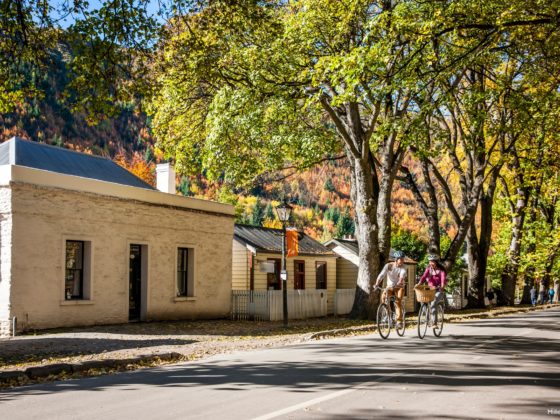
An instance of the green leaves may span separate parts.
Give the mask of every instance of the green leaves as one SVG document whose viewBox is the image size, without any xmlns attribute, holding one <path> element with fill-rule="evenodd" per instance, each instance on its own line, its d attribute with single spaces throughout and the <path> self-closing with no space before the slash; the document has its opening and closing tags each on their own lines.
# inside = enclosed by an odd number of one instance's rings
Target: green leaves
<svg viewBox="0 0 560 420">
<path fill-rule="evenodd" d="M 47 2 L 30 0 L 26 1 L 5 1 L 0 4 L 0 63 L 0 108 L 7 111 L 26 100 L 40 97 L 42 92 L 31 74 L 51 72 L 55 64 L 51 56 L 59 50 L 65 51 L 69 77 L 65 97 L 75 110 L 88 112 L 90 123 L 95 123 L 108 116 L 114 116 L 122 102 L 134 102 L 146 88 L 145 81 L 148 58 L 157 39 L 161 23 L 148 10 L 149 0 L 108 0 L 94 5 L 87 2 Z"/>
<path fill-rule="evenodd" d="M 176 27 L 169 30 L 167 39 L 161 51 L 156 76 L 159 89 L 154 90 L 149 110 L 154 113 L 154 127 L 160 146 L 168 155 L 176 158 L 179 169 L 193 171 L 204 169 L 212 179 L 222 178 L 235 184 L 247 184 L 264 171 L 281 168 L 287 165 L 302 167 L 309 166 L 320 157 L 336 150 L 335 137 L 316 104 L 305 100 L 305 84 L 301 82 L 297 55 L 288 55 L 282 43 L 282 28 L 278 20 L 277 11 L 242 1 L 239 5 L 211 5 L 201 12 L 177 21 Z"/>
</svg>

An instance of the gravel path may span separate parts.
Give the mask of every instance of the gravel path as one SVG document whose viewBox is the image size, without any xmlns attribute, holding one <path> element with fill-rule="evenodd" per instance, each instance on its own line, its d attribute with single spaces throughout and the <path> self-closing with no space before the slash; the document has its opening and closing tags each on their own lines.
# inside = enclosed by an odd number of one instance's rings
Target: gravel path
<svg viewBox="0 0 560 420">
<path fill-rule="evenodd" d="M 136 323 L 66 329 L 50 330 L 7 338 L 0 339 L 0 371 L 33 366 L 41 366 L 57 362 L 77 362 L 91 360 L 116 359 L 126 359 L 142 356 L 172 353 L 179 353 L 186 359 L 193 359 L 226 352 L 275 346 L 304 341 L 316 332 L 341 328 L 354 328 L 358 329 L 371 326 L 371 322 L 363 321 L 354 321 L 338 318 L 322 318 L 310 320 L 292 321 L 287 329 L 283 328 L 282 323 L 220 320 L 209 321 Z"/>
</svg>

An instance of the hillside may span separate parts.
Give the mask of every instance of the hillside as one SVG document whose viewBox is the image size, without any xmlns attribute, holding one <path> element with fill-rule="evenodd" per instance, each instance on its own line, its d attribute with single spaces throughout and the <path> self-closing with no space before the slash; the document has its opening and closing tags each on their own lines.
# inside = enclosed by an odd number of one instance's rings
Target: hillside
<svg viewBox="0 0 560 420">
<path fill-rule="evenodd" d="M 295 173 L 276 182 L 274 174 L 262 183 L 248 190 L 229 191 L 217 184 L 208 182 L 203 176 L 193 177 L 181 177 L 180 182 L 180 191 L 186 195 L 226 202 L 236 205 L 237 220 L 244 223 L 276 227 L 280 227 L 279 222 L 275 220 L 273 209 L 285 196 L 294 207 L 293 216 L 293 224 L 315 238 L 324 241 L 334 237 L 353 233 L 354 228 L 352 220 L 354 213 L 353 205 L 350 199 L 350 175 L 348 166 L 344 160 L 322 163 L 303 172 Z M 426 237 L 426 225 L 422 214 L 415 201 L 411 192 L 397 182 L 393 195 L 393 224 L 396 229 L 413 232 L 422 237 Z"/>
<path fill-rule="evenodd" d="M 0 115 L 0 140 L 4 141 L 16 135 L 24 138 L 94 154 L 114 158 L 121 157 L 121 159 L 131 163 L 140 158 L 150 161 L 153 141 L 150 135 L 146 116 L 136 111 L 134 104 L 121 104 L 119 114 L 115 117 L 105 119 L 95 126 L 88 122 L 84 113 L 73 111 L 71 93 L 65 92 L 68 81 L 63 50 L 53 51 L 51 69 L 43 74 L 30 74 L 29 76 L 37 87 L 45 92 L 43 98 L 29 100 L 23 104 L 18 104 L 13 112 Z"/>
<path fill-rule="evenodd" d="M 121 104 L 119 115 L 105 119 L 94 125 L 89 123 L 85 114 L 72 109 L 72 103 L 65 91 L 67 79 L 64 55 L 61 51 L 54 51 L 52 70 L 42 75 L 32 75 L 36 84 L 46 93 L 40 100 L 34 99 L 17 106 L 14 112 L 0 115 L 0 140 L 4 141 L 15 136 L 110 158 L 150 183 L 155 184 L 154 141 L 150 134 L 149 119 L 132 104 Z M 334 236 L 351 235 L 354 228 L 352 219 L 354 214 L 350 196 L 350 174 L 345 160 L 332 160 L 318 165 L 304 172 L 291 174 L 272 174 L 250 189 L 231 191 L 216 183 L 211 183 L 202 175 L 194 177 L 178 177 L 179 191 L 185 195 L 228 202 L 236 205 L 239 222 L 268 226 L 278 226 L 273 209 L 285 196 L 294 204 L 293 223 L 317 239 L 326 240 Z M 393 222 L 397 227 L 422 234 L 424 224 L 410 192 L 397 185 L 394 195 Z"/>
</svg>

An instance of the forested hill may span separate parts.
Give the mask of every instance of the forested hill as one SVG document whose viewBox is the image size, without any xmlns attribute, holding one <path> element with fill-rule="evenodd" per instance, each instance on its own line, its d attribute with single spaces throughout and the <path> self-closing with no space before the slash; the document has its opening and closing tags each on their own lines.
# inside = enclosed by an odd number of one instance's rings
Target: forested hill
<svg viewBox="0 0 560 420">
<path fill-rule="evenodd" d="M 28 75 L 38 90 L 45 92 L 41 98 L 31 99 L 15 108 L 13 112 L 0 114 L 0 140 L 4 141 L 16 135 L 28 139 L 113 158 L 119 158 L 131 162 L 140 157 L 152 160 L 152 142 L 147 125 L 146 115 L 136 112 L 133 104 L 123 104 L 118 115 L 103 120 L 97 124 L 88 123 L 85 113 L 72 110 L 72 96 L 66 92 L 68 80 L 65 62 L 67 55 L 62 46 L 59 50 L 53 51 L 51 65 L 48 72 L 41 74 L 32 73 Z"/>
<path fill-rule="evenodd" d="M 88 122 L 86 114 L 72 108 L 72 98 L 66 93 L 68 80 L 66 72 L 64 49 L 53 52 L 52 68 L 49 72 L 29 75 L 44 95 L 17 106 L 13 112 L 0 115 L 0 141 L 16 136 L 111 158 L 148 182 L 154 185 L 155 173 L 154 142 L 149 129 L 149 121 L 145 114 L 137 112 L 132 104 L 122 104 L 119 114 L 94 123 Z M 323 163 L 304 172 L 291 174 L 284 178 L 282 174 L 275 174 L 249 189 L 229 191 L 218 183 L 210 183 L 203 175 L 178 178 L 179 191 L 184 195 L 228 202 L 236 206 L 238 222 L 273 227 L 279 226 L 272 209 L 285 196 L 294 204 L 293 223 L 315 238 L 322 240 L 354 234 L 352 203 L 350 199 L 350 175 L 346 162 L 342 160 Z M 394 213 L 396 226 L 421 235 L 423 224 L 421 214 L 415 208 L 411 194 L 402 188 L 395 190 Z"/>
</svg>

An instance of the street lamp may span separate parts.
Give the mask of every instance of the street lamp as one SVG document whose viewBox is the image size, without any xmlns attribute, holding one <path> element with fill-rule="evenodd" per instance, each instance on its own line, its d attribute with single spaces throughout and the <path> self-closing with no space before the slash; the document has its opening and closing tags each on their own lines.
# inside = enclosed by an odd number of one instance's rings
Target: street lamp
<svg viewBox="0 0 560 420">
<path fill-rule="evenodd" d="M 275 210 L 276 210 L 278 218 L 282 224 L 282 264 L 281 275 L 283 294 L 283 321 L 284 327 L 288 327 L 288 315 L 287 292 L 287 280 L 286 257 L 286 222 L 289 220 L 293 207 L 289 205 L 285 200 L 284 202 L 277 206 Z"/>
</svg>

